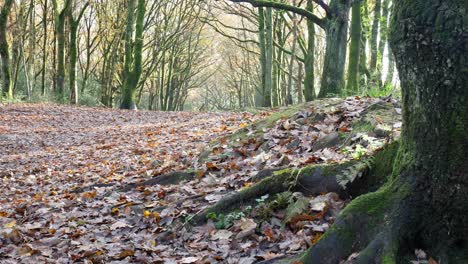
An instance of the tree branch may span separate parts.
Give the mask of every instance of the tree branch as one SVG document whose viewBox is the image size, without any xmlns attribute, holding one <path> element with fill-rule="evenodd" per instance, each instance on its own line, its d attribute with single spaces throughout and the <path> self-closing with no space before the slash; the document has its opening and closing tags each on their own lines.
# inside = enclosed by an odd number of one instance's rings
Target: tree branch
<svg viewBox="0 0 468 264">
<path fill-rule="evenodd" d="M 255 7 L 270 7 L 274 8 L 292 12 L 305 17 L 317 25 L 322 28 L 325 28 L 326 20 L 327 19 L 324 19 L 320 18 L 311 12 L 299 7 L 283 3 L 264 0 L 228 0 L 235 3 L 248 3 Z"/>
</svg>

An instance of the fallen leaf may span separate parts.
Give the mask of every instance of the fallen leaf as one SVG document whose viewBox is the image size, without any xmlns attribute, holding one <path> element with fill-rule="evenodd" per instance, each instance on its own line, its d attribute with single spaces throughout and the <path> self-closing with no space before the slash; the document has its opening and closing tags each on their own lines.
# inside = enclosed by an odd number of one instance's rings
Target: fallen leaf
<svg viewBox="0 0 468 264">
<path fill-rule="evenodd" d="M 4 224 L 4 228 L 12 228 L 16 226 L 16 220 L 12 220 L 12 221 L 6 224 Z"/>
</svg>

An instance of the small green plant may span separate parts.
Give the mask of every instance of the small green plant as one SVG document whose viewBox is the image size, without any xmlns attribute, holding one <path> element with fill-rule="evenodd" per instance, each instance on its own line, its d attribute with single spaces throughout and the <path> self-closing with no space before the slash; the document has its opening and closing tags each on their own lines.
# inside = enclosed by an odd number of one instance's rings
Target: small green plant
<svg viewBox="0 0 468 264">
<path fill-rule="evenodd" d="M 232 226 L 235 220 L 238 220 L 246 216 L 244 212 L 233 212 L 227 215 L 221 214 L 217 215 L 217 214 L 212 212 L 212 213 L 207 214 L 207 218 L 213 220 L 214 222 L 215 228 L 220 229 L 226 229 Z"/>
<path fill-rule="evenodd" d="M 363 145 L 357 144 L 355 148 L 353 154 L 352 152 L 352 157 L 355 159 L 359 159 L 363 157 L 367 152 L 367 149 L 362 146 Z"/>
<path fill-rule="evenodd" d="M 265 194 L 267 195 L 264 195 L 259 198 L 255 199 L 257 203 L 263 203 L 269 198 L 269 194 Z"/>
</svg>

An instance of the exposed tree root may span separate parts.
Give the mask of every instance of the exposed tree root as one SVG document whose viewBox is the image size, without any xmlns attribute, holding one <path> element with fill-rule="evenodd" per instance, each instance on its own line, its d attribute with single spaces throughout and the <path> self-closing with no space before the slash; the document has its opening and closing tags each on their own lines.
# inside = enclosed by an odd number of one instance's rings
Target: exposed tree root
<svg viewBox="0 0 468 264">
<path fill-rule="evenodd" d="M 343 197 L 348 197 L 351 191 L 345 187 L 350 186 L 354 181 L 345 186 L 341 185 L 338 176 L 345 174 L 356 181 L 360 181 L 363 177 L 359 177 L 367 172 L 369 168 L 361 161 L 350 161 L 341 164 L 317 165 L 306 167 L 299 169 L 287 169 L 279 171 L 273 171 L 271 176 L 267 177 L 250 187 L 246 188 L 223 199 L 213 206 L 194 217 L 194 222 L 199 225 L 205 221 L 208 213 L 220 213 L 227 212 L 240 206 L 249 204 L 257 198 L 266 194 L 272 195 L 286 191 L 298 191 L 308 195 L 317 195 L 321 193 L 335 192 L 339 194 Z"/>
<path fill-rule="evenodd" d="M 330 230 L 328 230 L 318 243 L 311 248 L 300 258 L 300 262 L 305 263 L 312 263 L 335 264 L 347 259 L 353 253 L 360 252 L 357 258 L 347 263 L 383 263 L 383 259 L 389 260 L 394 259 L 394 254 L 393 249 L 395 244 L 391 235 L 394 227 L 393 223 L 388 221 L 396 211 L 395 206 L 406 197 L 408 188 L 394 184 L 387 184 L 377 191 L 359 197 L 352 201 L 342 212 Z"/>
<path fill-rule="evenodd" d="M 137 183 L 128 184 L 118 189 L 118 191 L 124 192 L 129 191 L 137 187 L 141 186 L 164 185 L 168 185 L 177 184 L 185 180 L 189 181 L 194 179 L 197 173 L 193 172 L 177 171 L 157 176 L 145 181 Z M 90 185 L 85 187 L 75 189 L 70 193 L 80 193 L 92 190 L 95 188 L 107 187 L 111 187 L 116 185 L 118 183 L 99 183 Z"/>
</svg>

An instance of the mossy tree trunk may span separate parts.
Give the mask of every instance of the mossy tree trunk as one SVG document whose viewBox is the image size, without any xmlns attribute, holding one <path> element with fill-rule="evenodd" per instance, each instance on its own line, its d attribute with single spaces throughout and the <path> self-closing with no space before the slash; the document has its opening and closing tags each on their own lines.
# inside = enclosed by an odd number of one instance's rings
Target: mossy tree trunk
<svg viewBox="0 0 468 264">
<path fill-rule="evenodd" d="M 394 56 L 390 46 L 389 45 L 388 56 L 388 68 L 385 84 L 386 85 L 392 84 L 394 74 L 395 64 Z"/>
<path fill-rule="evenodd" d="M 57 96 L 60 101 L 63 100 L 64 93 L 65 75 L 66 74 L 65 69 L 65 43 L 66 39 L 65 32 L 65 24 L 68 12 L 71 7 L 71 0 L 65 0 L 63 8 L 59 13 L 58 9 L 58 5 L 56 0 L 53 1 L 55 12 L 57 14 L 55 23 L 56 27 L 57 56 L 57 60 L 56 71 L 57 74 L 56 79 L 56 88 Z"/>
<path fill-rule="evenodd" d="M 45 96 L 46 90 L 46 72 L 47 52 L 47 43 L 48 37 L 47 24 L 48 4 L 48 0 L 44 0 L 42 24 L 43 30 L 42 56 L 41 69 L 41 95 Z"/>
<path fill-rule="evenodd" d="M 379 56 L 378 53 L 378 42 L 379 24 L 381 16 L 381 1 L 383 0 L 375 0 L 375 4 L 373 12 L 373 19 L 371 35 L 370 46 L 371 55 L 370 60 L 370 72 L 375 73 L 377 65 L 377 61 Z"/>
<path fill-rule="evenodd" d="M 122 88 L 122 95 L 120 109 L 136 109 L 136 91 L 142 70 L 143 33 L 144 29 L 144 24 L 145 10 L 146 8 L 144 0 L 138 0 L 137 7 L 137 11 L 136 24 L 134 19 L 135 5 L 136 0 L 129 0 L 128 5 L 127 23 L 125 35 L 125 57 L 123 77 L 124 78 Z M 135 37 L 133 41 L 133 34 L 135 31 Z"/>
<path fill-rule="evenodd" d="M 77 48 L 77 36 L 78 32 L 79 24 L 83 16 L 86 9 L 89 5 L 88 1 L 82 8 L 77 18 L 78 19 L 74 19 L 73 14 L 73 8 L 70 8 L 67 15 L 69 23 L 70 30 L 69 35 L 70 33 L 69 50 L 69 75 L 70 97 L 70 104 L 78 104 L 78 88 L 76 80 Z M 72 1 L 71 5 L 72 7 L 76 4 Z"/>
<path fill-rule="evenodd" d="M 325 28 L 326 34 L 326 47 L 323 70 L 321 82 L 321 88 L 318 97 L 322 98 L 330 96 L 339 96 L 344 86 L 344 74 L 347 46 L 348 24 L 349 10 L 352 2 L 348 0 L 331 0 L 329 7 L 335 15 L 331 16 L 327 21 Z"/>
<path fill-rule="evenodd" d="M 402 136 L 403 144 L 400 150 L 400 161 L 394 174 L 399 173 L 402 181 L 410 183 L 412 191 L 410 197 L 401 203 L 401 215 L 397 222 L 406 233 L 407 239 L 429 250 L 430 254 L 438 257 L 440 263 L 468 263 L 468 182 L 468 98 L 466 66 L 466 2 L 462 0 L 445 1 L 429 0 L 417 0 L 411 1 L 395 0 L 393 23 L 391 29 L 391 45 L 400 75 L 403 91 L 403 118 L 404 124 Z"/>
<path fill-rule="evenodd" d="M 4 95 L 11 99 L 13 96 L 13 92 L 11 80 L 10 57 L 9 45 L 7 39 L 7 29 L 8 19 L 14 0 L 6 0 L 1 8 L 0 15 L 0 55 L 2 63 L 2 67 L 1 71 L 3 80 L 1 90 L 2 88 L 2 92 L 0 95 L 0 99 Z"/>
<path fill-rule="evenodd" d="M 361 35 L 361 1 L 354 1 L 352 8 L 351 33 L 350 34 L 351 38 L 349 60 L 348 68 L 347 89 L 347 94 L 354 94 L 358 93 L 359 89 L 359 67 L 360 63 L 359 61 L 360 57 Z"/>
<path fill-rule="evenodd" d="M 265 54 L 266 58 L 265 63 L 265 83 L 263 99 L 264 99 L 263 104 L 264 107 L 270 107 L 272 104 L 272 99 L 273 77 L 273 40 L 272 17 L 272 8 L 267 6 L 265 13 Z"/>
<path fill-rule="evenodd" d="M 306 102 L 311 101 L 315 99 L 315 88 L 314 84 L 315 80 L 314 66 L 315 58 L 315 24 L 311 20 L 307 20 L 308 39 L 307 42 L 307 53 L 305 56 L 304 69 L 305 67 L 304 91 L 304 95 Z M 307 0 L 307 5 L 306 9 L 310 12 L 313 12 L 313 0 Z"/>
<path fill-rule="evenodd" d="M 258 14 L 259 34 L 259 39 L 260 61 L 260 65 L 261 71 L 260 76 L 261 80 L 260 81 L 261 85 L 260 90 L 256 97 L 256 105 L 259 106 L 263 106 L 264 97 L 266 84 L 265 85 L 266 69 L 266 60 L 265 37 L 265 21 L 264 8 L 259 6 L 258 10 Z"/>
<path fill-rule="evenodd" d="M 378 57 L 375 76 L 377 82 L 379 86 L 382 86 L 382 72 L 384 60 L 384 51 L 387 44 L 388 36 L 387 38 L 388 32 L 388 24 L 389 4 L 389 0 L 383 0 L 382 5 L 382 9 L 380 21 L 380 28 L 378 52 Z"/>
<path fill-rule="evenodd" d="M 454 0 L 449 3 L 436 0 L 416 0 L 410 1 L 396 0 L 390 33 L 391 46 L 394 53 L 401 80 L 403 97 L 403 126 L 400 146 L 393 167 L 393 172 L 389 175 L 387 183 L 377 191 L 356 198 L 342 212 L 331 229 L 302 258 L 303 263 L 338 263 L 354 252 L 360 253 L 353 263 L 406 263 L 410 261 L 406 258 L 417 248 L 423 249 L 439 263 L 468 263 L 468 176 L 468 106 L 467 101 L 468 97 L 466 67 L 466 52 L 464 42 L 466 31 L 464 24 L 465 0 Z"/>
<path fill-rule="evenodd" d="M 369 15 L 367 0 L 361 0 L 361 38 L 360 61 L 360 70 L 359 83 L 361 87 L 366 85 L 367 81 L 371 76 L 370 72 L 369 72 L 367 64 L 368 58 L 367 54 L 366 49 L 368 38 L 370 32 Z M 361 74 L 365 74 L 365 78 L 360 78 L 364 76 Z"/>
</svg>

